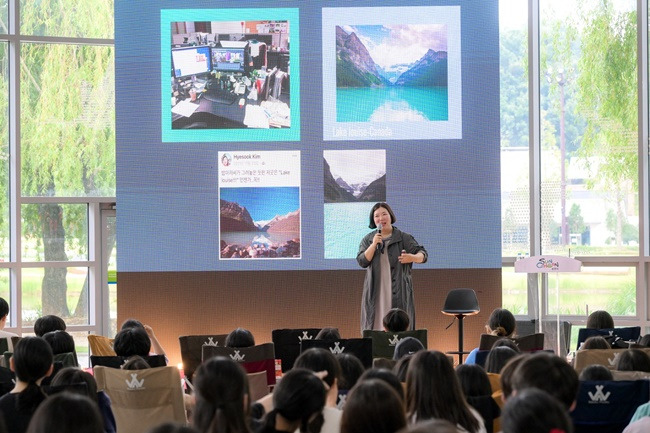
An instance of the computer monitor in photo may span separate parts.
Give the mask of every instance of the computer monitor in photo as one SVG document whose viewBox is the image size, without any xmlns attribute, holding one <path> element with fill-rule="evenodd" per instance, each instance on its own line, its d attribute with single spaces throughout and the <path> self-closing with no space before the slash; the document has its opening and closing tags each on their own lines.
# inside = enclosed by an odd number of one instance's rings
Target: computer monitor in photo
<svg viewBox="0 0 650 433">
<path fill-rule="evenodd" d="M 183 78 L 195 75 L 206 74 L 211 71 L 211 55 L 209 46 L 195 46 L 191 47 L 176 48 L 172 49 L 172 60 L 174 75 L 175 78 Z"/>
</svg>

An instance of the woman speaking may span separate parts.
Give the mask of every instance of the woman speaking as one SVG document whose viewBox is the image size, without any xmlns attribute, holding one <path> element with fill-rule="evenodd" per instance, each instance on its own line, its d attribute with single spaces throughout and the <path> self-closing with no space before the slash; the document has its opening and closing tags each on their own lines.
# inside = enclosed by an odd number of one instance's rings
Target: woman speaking
<svg viewBox="0 0 650 433">
<path fill-rule="evenodd" d="M 412 235 L 401 231 L 392 225 L 397 220 L 389 204 L 379 202 L 372 207 L 369 218 L 370 222 L 369 227 L 377 230 L 369 233 L 361 240 L 357 260 L 360 266 L 367 269 L 364 284 L 361 309 L 361 331 L 368 329 L 383 330 L 382 320 L 385 314 L 392 308 L 400 308 L 407 312 L 410 318 L 410 328 L 415 330 L 415 313 L 411 273 L 412 263 L 422 263 L 426 262 L 428 254 L 424 247 L 418 244 Z"/>
</svg>

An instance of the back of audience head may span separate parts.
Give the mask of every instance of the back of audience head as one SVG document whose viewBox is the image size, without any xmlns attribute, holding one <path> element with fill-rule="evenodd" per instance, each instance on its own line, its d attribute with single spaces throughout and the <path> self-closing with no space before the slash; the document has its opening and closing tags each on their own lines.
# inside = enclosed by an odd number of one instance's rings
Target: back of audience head
<svg viewBox="0 0 650 433">
<path fill-rule="evenodd" d="M 129 328 L 140 328 L 145 329 L 144 324 L 140 321 L 136 319 L 132 318 L 125 320 L 122 324 L 120 330 L 128 329 Z"/>
<path fill-rule="evenodd" d="M 0 297 L 0 321 L 6 319 L 9 313 L 9 306 L 7 302 L 4 298 Z"/>
<path fill-rule="evenodd" d="M 486 359 L 485 364 L 485 371 L 488 373 L 494 373 L 499 374 L 508 361 L 518 355 L 518 352 L 506 346 L 501 346 L 499 347 L 493 347 L 489 352 Z"/>
<path fill-rule="evenodd" d="M 340 380 L 338 384 L 339 389 L 346 390 L 350 390 L 357 382 L 359 378 L 364 372 L 364 367 L 360 360 L 354 355 L 347 353 L 343 353 L 335 355 L 340 367 Z"/>
<path fill-rule="evenodd" d="M 596 310 L 591 313 L 588 317 L 586 325 L 586 328 L 595 329 L 609 329 L 614 328 L 614 322 L 612 317 L 607 311 L 601 310 Z"/>
<path fill-rule="evenodd" d="M 506 364 L 502 369 L 500 373 L 500 382 L 503 399 L 506 400 L 512 395 L 513 391 L 513 384 L 512 382 L 514 373 L 519 365 L 526 357 L 531 356 L 528 354 L 521 354 L 509 360 Z"/>
<path fill-rule="evenodd" d="M 45 334 L 49 332 L 60 330 L 61 331 L 66 331 L 66 326 L 65 321 L 61 318 L 57 316 L 53 315 L 46 315 L 37 319 L 34 324 L 34 332 L 36 336 L 41 337 Z"/>
<path fill-rule="evenodd" d="M 368 432 L 381 433 L 394 433 L 406 426 L 406 418 L 403 404 L 397 393 L 385 381 L 378 379 L 369 379 L 358 383 L 351 391 L 346 400 L 346 404 L 341 419 L 341 433 L 364 433 Z"/>
<path fill-rule="evenodd" d="M 155 427 L 147 431 L 146 433 L 201 433 L 197 429 L 187 426 L 183 424 L 171 422 L 166 422 Z"/>
<path fill-rule="evenodd" d="M 294 363 L 294 368 L 303 368 L 315 372 L 327 371 L 327 375 L 322 379 L 331 389 L 334 385 L 338 385 L 338 381 L 341 375 L 341 368 L 337 359 L 330 351 L 322 348 L 311 348 L 301 353 Z"/>
<path fill-rule="evenodd" d="M 54 377 L 51 382 L 50 386 L 56 388 L 61 388 L 67 392 L 69 392 L 84 395 L 97 403 L 97 386 L 94 377 L 89 373 L 81 369 L 73 367 L 67 367 L 60 370 Z"/>
<path fill-rule="evenodd" d="M 382 368 L 372 368 L 364 372 L 359 379 L 359 382 L 372 379 L 378 379 L 386 382 L 389 386 L 393 388 L 400 398 L 403 405 L 405 401 L 404 388 L 402 384 L 396 375 L 390 370 Z"/>
<path fill-rule="evenodd" d="M 442 418 L 460 426 L 469 432 L 479 432 L 480 425 L 479 421 L 472 413 L 465 399 L 458 379 L 451 363 L 445 354 L 435 351 L 420 351 L 414 355 L 410 363 L 407 375 L 407 408 L 408 416 L 416 421 L 434 418 Z"/>
<path fill-rule="evenodd" d="M 147 369 L 151 368 L 150 364 L 142 357 L 138 355 L 133 355 L 127 359 L 125 363 L 121 367 L 121 369 L 126 370 L 138 370 Z"/>
<path fill-rule="evenodd" d="M 455 370 L 465 397 L 491 396 L 492 392 L 490 382 L 484 369 L 479 364 L 461 364 Z"/>
<path fill-rule="evenodd" d="M 398 433 L 457 433 L 458 431 L 455 425 L 446 420 L 440 419 L 433 419 L 415 423 L 404 429 L 399 431 Z"/>
<path fill-rule="evenodd" d="M 295 368 L 284 374 L 282 379 L 276 386 L 272 395 L 274 409 L 265 416 L 265 430 L 274 431 L 278 414 L 286 421 L 295 425 L 294 429 L 300 428 L 301 433 L 306 432 L 311 419 L 316 415 L 322 426 L 322 417 L 321 413 L 325 404 L 326 396 L 326 390 L 322 381 L 313 372 L 303 368 Z"/>
<path fill-rule="evenodd" d="M 320 330 L 314 339 L 319 340 L 332 341 L 342 339 L 338 328 L 330 327 L 325 327 Z"/>
<path fill-rule="evenodd" d="M 405 337 L 396 344 L 394 353 L 393 360 L 399 360 L 406 355 L 410 355 L 414 354 L 419 351 L 424 350 L 423 344 L 417 339 L 413 337 Z"/>
<path fill-rule="evenodd" d="M 498 308 L 493 310 L 488 320 L 487 329 L 488 333 L 499 336 L 508 337 L 512 336 L 514 334 L 516 327 L 516 321 L 514 315 L 507 309 Z"/>
<path fill-rule="evenodd" d="M 255 341 L 252 333 L 248 330 L 240 327 L 230 332 L 227 336 L 225 340 L 225 346 L 233 348 L 242 348 L 255 346 Z"/>
<path fill-rule="evenodd" d="M 536 388 L 545 391 L 560 401 L 568 409 L 572 407 L 576 398 L 578 392 L 579 384 L 578 376 L 575 370 L 566 361 L 555 355 L 545 352 L 538 352 L 527 357 L 519 364 L 512 376 L 512 385 L 514 390 L 519 392 L 529 388 Z"/>
<path fill-rule="evenodd" d="M 193 412 L 193 425 L 202 432 L 224 432 L 240 433 L 249 432 L 247 417 L 248 413 L 248 401 L 249 391 L 246 373 L 238 363 L 226 357 L 214 357 L 201 364 L 197 370 L 195 378 L 196 405 Z"/>
<path fill-rule="evenodd" d="M 556 432 L 573 433 L 573 426 L 566 409 L 559 401 L 544 391 L 532 388 L 523 390 L 507 400 L 501 418 L 501 425 L 503 433 L 543 433 Z"/>
<path fill-rule="evenodd" d="M 136 355 L 144 357 L 149 355 L 151 348 L 151 341 L 144 328 L 134 327 L 127 327 L 118 332 L 114 340 L 113 347 L 116 354 L 118 356 L 128 357 Z"/>
<path fill-rule="evenodd" d="M 388 312 L 383 319 L 383 326 L 385 331 L 392 332 L 402 332 L 408 330 L 410 325 L 410 319 L 408 315 L 404 310 L 397 308 L 391 308 Z"/>
<path fill-rule="evenodd" d="M 405 383 L 406 381 L 408 369 L 413 356 L 414 355 L 405 355 L 397 361 L 396 365 L 394 366 L 393 371 L 401 382 Z"/>
<path fill-rule="evenodd" d="M 491 348 L 492 349 L 499 347 L 508 347 L 512 349 L 519 354 L 521 351 L 519 347 L 515 341 L 510 338 L 501 338 L 494 342 L 494 343 Z"/>
<path fill-rule="evenodd" d="M 102 417 L 96 404 L 86 396 L 64 392 L 48 398 L 41 404 L 34 414 L 28 428 L 27 433 L 103 433 L 104 429 Z"/>
<path fill-rule="evenodd" d="M 58 331 L 51 331 L 43 335 L 42 339 L 46 340 L 51 347 L 54 355 L 65 353 L 71 353 L 75 352 L 75 343 L 73 338 L 70 334 L 65 331 L 56 330 Z"/>
<path fill-rule="evenodd" d="M 650 347 L 650 334 L 646 334 L 640 338 L 638 345 L 644 347 Z"/>
<path fill-rule="evenodd" d="M 616 366 L 616 370 L 621 371 L 635 371 L 650 372 L 650 357 L 646 353 L 639 349 L 627 349 L 620 353 L 617 359 Z"/>
<path fill-rule="evenodd" d="M 586 339 L 582 344 L 579 349 L 581 350 L 600 349 L 611 349 L 611 345 L 609 343 L 604 337 L 600 336 L 591 336 Z"/>
<path fill-rule="evenodd" d="M 46 341 L 39 337 L 23 337 L 14 348 L 14 352 L 10 362 L 11 368 L 16 375 L 16 379 L 28 385 L 18 396 L 17 406 L 34 409 L 44 400 L 45 396 L 38 385 L 43 378 L 51 373 L 53 366 L 53 358 L 52 349 Z"/>
<path fill-rule="evenodd" d="M 613 380 L 613 376 L 610 370 L 606 366 L 596 364 L 592 364 L 584 368 L 581 372 L 579 376 L 579 381 L 609 381 Z"/>
</svg>

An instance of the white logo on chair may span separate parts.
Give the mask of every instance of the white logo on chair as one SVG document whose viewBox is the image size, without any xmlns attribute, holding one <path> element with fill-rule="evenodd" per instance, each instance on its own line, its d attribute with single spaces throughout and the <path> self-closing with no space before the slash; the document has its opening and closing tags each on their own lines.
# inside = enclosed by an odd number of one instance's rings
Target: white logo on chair
<svg viewBox="0 0 650 433">
<path fill-rule="evenodd" d="M 128 389 L 133 390 L 139 389 L 143 389 L 144 379 L 138 380 L 137 375 L 137 373 L 132 373 L 131 376 L 131 380 L 125 380 L 125 381 L 127 385 Z"/>
<path fill-rule="evenodd" d="M 396 346 L 397 342 L 398 344 L 401 340 L 397 334 L 395 334 L 392 339 L 389 339 L 389 346 Z"/>
<path fill-rule="evenodd" d="M 239 350 L 235 350 L 233 355 L 230 355 L 231 359 L 235 361 L 240 362 L 244 360 L 245 356 L 245 354 L 243 355 L 241 355 Z"/>
<path fill-rule="evenodd" d="M 213 338 L 214 337 L 208 337 L 208 341 L 204 342 L 203 345 L 203 346 L 207 346 L 218 347 L 218 340 L 216 343 Z"/>
<path fill-rule="evenodd" d="M 302 336 L 298 336 L 299 340 L 299 341 L 308 340 L 313 340 L 313 337 L 308 335 L 308 331 L 303 331 L 303 335 Z"/>
<path fill-rule="evenodd" d="M 620 352 L 616 353 L 615 353 L 613 358 L 608 358 L 608 361 L 610 366 L 615 366 L 617 362 L 620 355 Z"/>
<path fill-rule="evenodd" d="M 338 399 L 337 405 L 337 409 L 341 410 L 343 409 L 347 398 L 347 394 L 339 394 Z"/>
<path fill-rule="evenodd" d="M 332 354 L 340 354 L 344 352 L 345 351 L 345 347 L 340 347 L 340 342 L 335 342 L 334 345 L 335 345 L 334 347 L 330 347 L 329 349 Z"/>
<path fill-rule="evenodd" d="M 605 403 L 610 404 L 607 400 L 611 393 L 610 392 L 604 393 L 603 392 L 604 385 L 597 385 L 595 386 L 596 390 L 596 393 L 588 392 L 588 394 L 590 398 L 590 403 Z"/>
</svg>

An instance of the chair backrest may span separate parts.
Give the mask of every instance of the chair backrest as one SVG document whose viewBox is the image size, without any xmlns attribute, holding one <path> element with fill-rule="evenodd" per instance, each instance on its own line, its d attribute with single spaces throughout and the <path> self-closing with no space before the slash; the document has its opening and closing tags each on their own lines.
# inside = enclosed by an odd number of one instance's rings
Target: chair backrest
<svg viewBox="0 0 650 433">
<path fill-rule="evenodd" d="M 460 288 L 456 289 L 453 289 L 448 292 L 442 311 L 444 314 L 451 315 L 472 315 L 477 314 L 480 310 L 477 296 L 473 289 L 465 288 Z"/>
<path fill-rule="evenodd" d="M 213 346 L 225 346 L 225 340 L 228 334 L 211 334 L 209 335 L 196 335 L 180 336 L 179 341 L 184 373 L 186 377 L 191 380 L 195 371 L 202 362 L 202 348 L 204 345 Z"/>
<path fill-rule="evenodd" d="M 68 367 L 79 367 L 79 365 L 76 354 L 75 352 L 69 352 L 65 353 L 61 353 L 54 355 L 53 360 L 55 362 L 60 362 L 63 368 Z"/>
<path fill-rule="evenodd" d="M 574 362 L 574 367 L 578 374 L 587 366 L 596 364 L 605 366 L 611 370 L 615 370 L 619 354 L 628 349 L 590 349 L 586 350 L 577 350 Z M 639 349 L 650 355 L 650 348 Z"/>
<path fill-rule="evenodd" d="M 115 417 L 117 430 L 121 433 L 140 433 L 165 422 L 187 423 L 186 419 L 180 375 L 178 369 L 172 366 L 138 370 L 123 370 L 98 366 L 93 368 L 98 391 L 104 391 L 111 398 L 111 408 Z"/>
<path fill-rule="evenodd" d="M 267 385 L 273 385 L 276 383 L 275 368 L 275 355 L 273 343 L 264 343 L 264 344 L 248 347 L 238 348 L 211 346 L 202 346 L 202 360 L 206 360 L 216 356 L 220 356 L 229 357 L 234 360 L 241 363 L 247 373 L 254 373 L 262 371 L 266 371 Z"/>
<path fill-rule="evenodd" d="M 252 373 L 247 373 L 249 388 L 250 401 L 256 401 L 269 394 L 269 387 L 267 381 L 266 371 L 262 371 L 258 372 Z"/>
<path fill-rule="evenodd" d="M 326 341 L 327 340 L 303 340 L 301 343 L 301 352 L 311 348 L 323 348 L 329 350 L 332 354 L 349 353 L 356 356 L 359 359 L 366 369 L 372 367 L 372 339 L 368 338 L 358 338 L 354 339 L 342 339 Z"/>
<path fill-rule="evenodd" d="M 545 349 L 544 348 L 544 333 L 538 333 L 519 337 L 511 338 L 522 352 L 531 352 Z M 479 345 L 479 350 L 490 350 L 495 342 L 503 338 L 509 338 L 507 337 L 502 337 L 489 334 L 481 334 Z"/>
<path fill-rule="evenodd" d="M 0 396 L 8 393 L 14 388 L 15 384 L 14 382 L 15 378 L 15 374 L 8 368 L 4 367 L 0 367 Z"/>
<path fill-rule="evenodd" d="M 103 366 L 111 368 L 120 369 L 123 364 L 129 359 L 129 357 L 117 356 L 98 356 L 90 355 L 91 367 L 99 366 Z M 141 357 L 153 368 L 166 366 L 167 363 L 164 355 L 151 355 Z"/>
<path fill-rule="evenodd" d="M 558 335 L 557 324 L 557 320 L 542 320 L 542 332 L 545 336 L 544 349 L 558 351 L 558 346 L 557 342 Z M 556 353 L 561 357 L 565 357 L 571 350 L 570 344 L 571 340 L 572 323 L 568 321 L 560 321 L 560 330 L 559 334 L 560 344 L 560 352 Z M 516 320 L 516 332 L 518 336 L 525 336 L 537 333 L 539 332 L 538 320 Z"/>
<path fill-rule="evenodd" d="M 0 353 L 5 353 L 3 352 L 9 351 L 8 337 L 2 337 L 4 338 L 0 338 Z"/>
<path fill-rule="evenodd" d="M 372 354 L 373 358 L 383 358 L 392 359 L 395 349 L 396 344 L 405 337 L 413 337 L 420 341 L 426 350 L 428 345 L 427 333 L 427 329 L 416 330 L 399 332 L 389 332 L 374 330 L 363 330 L 363 338 L 370 338 L 372 341 Z"/>
<path fill-rule="evenodd" d="M 87 338 L 89 345 L 91 355 L 100 356 L 117 356 L 113 348 L 113 339 L 103 336 L 99 335 L 89 334 Z"/>
<path fill-rule="evenodd" d="M 275 354 L 277 358 L 281 360 L 282 371 L 284 372 L 288 371 L 292 368 L 296 358 L 300 355 L 300 343 L 303 339 L 308 340 L 313 340 L 322 328 L 302 328 L 300 329 L 276 329 L 272 331 L 272 341 L 275 346 Z"/>
<path fill-rule="evenodd" d="M 578 341 L 576 349 L 578 350 L 583 342 L 588 338 L 592 336 L 615 337 L 619 337 L 623 340 L 636 342 L 640 337 L 641 329 L 639 325 L 634 327 L 628 327 L 604 329 L 583 328 L 579 329 L 578 336 Z"/>
<path fill-rule="evenodd" d="M 635 381 L 581 381 L 575 407 L 571 414 L 576 433 L 605 433 L 621 433 L 629 422 L 637 407 L 650 399 L 650 380 L 637 380 Z"/>
</svg>

